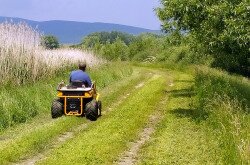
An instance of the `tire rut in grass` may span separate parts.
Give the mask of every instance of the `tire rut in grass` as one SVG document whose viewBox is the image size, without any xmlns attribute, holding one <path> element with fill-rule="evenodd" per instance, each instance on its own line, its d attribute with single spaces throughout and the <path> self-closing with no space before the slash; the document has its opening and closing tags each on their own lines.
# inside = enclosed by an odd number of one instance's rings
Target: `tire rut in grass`
<svg viewBox="0 0 250 165">
<path fill-rule="evenodd" d="M 20 163 L 12 164 L 15 165 L 34 165 L 36 162 L 45 158 L 45 154 L 50 150 L 54 148 L 58 147 L 62 144 L 68 140 L 73 138 L 76 131 L 83 130 L 87 128 L 88 127 L 88 123 L 83 123 L 85 124 L 82 124 L 74 129 L 74 131 L 66 132 L 65 132 L 57 137 L 55 140 L 54 144 L 49 147 L 50 148 L 45 151 L 40 153 L 39 153 L 36 155 L 26 160 L 22 161 Z"/>
<path fill-rule="evenodd" d="M 129 144 L 130 147 L 128 151 L 127 151 L 120 157 L 118 162 L 116 163 L 119 165 L 131 165 L 136 163 L 136 159 L 138 155 L 138 152 L 143 145 L 149 140 L 151 135 L 154 131 L 155 129 L 155 125 L 160 121 L 160 117 L 161 118 L 159 113 L 157 113 L 155 114 L 150 116 L 149 121 L 147 125 L 139 135 L 139 139 L 136 141 Z"/>
<path fill-rule="evenodd" d="M 136 164 L 138 156 L 138 153 L 143 145 L 151 138 L 151 136 L 155 131 L 156 125 L 162 120 L 163 116 L 161 111 L 165 105 L 168 98 L 168 96 L 166 96 L 162 98 L 162 99 L 159 103 L 156 109 L 156 113 L 155 111 L 152 115 L 150 115 L 148 122 L 143 130 L 139 133 L 138 138 L 138 140 L 129 144 L 128 143 L 129 149 L 122 154 L 117 162 L 113 162 L 119 165 L 129 165 Z"/>
<path fill-rule="evenodd" d="M 132 89 L 123 95 L 118 98 L 118 101 L 111 106 L 108 107 L 106 111 L 103 112 L 103 114 L 105 114 L 111 111 L 120 104 L 131 95 L 132 92 L 136 89 L 143 87 L 145 83 L 145 81 L 141 81 L 143 82 L 140 82 L 136 85 L 135 85 L 134 89 Z"/>
</svg>

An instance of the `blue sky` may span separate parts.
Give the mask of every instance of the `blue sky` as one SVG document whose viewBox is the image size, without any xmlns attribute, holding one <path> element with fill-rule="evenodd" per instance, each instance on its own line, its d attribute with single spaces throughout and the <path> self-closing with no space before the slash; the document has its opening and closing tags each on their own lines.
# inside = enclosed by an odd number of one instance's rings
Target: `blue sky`
<svg viewBox="0 0 250 165">
<path fill-rule="evenodd" d="M 154 12 L 153 9 L 160 5 L 159 0 L 0 0 L 0 16 L 16 17 L 34 20 L 38 21 L 55 20 L 66 20 L 86 22 L 94 22 L 115 23 L 119 24 L 135 26 L 140 27 L 157 30 L 160 29 L 160 22 Z"/>
</svg>

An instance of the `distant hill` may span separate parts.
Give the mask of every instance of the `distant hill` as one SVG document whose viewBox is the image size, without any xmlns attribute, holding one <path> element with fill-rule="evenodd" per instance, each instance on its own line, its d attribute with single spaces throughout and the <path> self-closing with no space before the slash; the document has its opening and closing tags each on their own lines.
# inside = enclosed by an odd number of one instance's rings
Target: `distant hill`
<svg viewBox="0 0 250 165">
<path fill-rule="evenodd" d="M 137 35 L 141 33 L 145 33 L 147 32 L 154 33 L 158 33 L 161 31 L 147 29 L 136 27 L 117 24 L 105 23 L 97 23 L 99 22 L 93 23 L 84 22 L 66 21 L 56 20 L 39 22 L 20 18 L 6 17 L 1 17 L 0 15 L 0 23 L 6 21 L 11 21 L 15 23 L 21 22 L 25 22 L 29 25 L 35 28 L 37 27 L 39 31 L 46 35 L 53 35 L 57 37 L 60 43 L 67 44 L 71 44 L 80 43 L 83 37 L 89 34 L 94 32 L 107 31 L 107 32 L 114 31 L 126 32 L 127 33 Z"/>
</svg>

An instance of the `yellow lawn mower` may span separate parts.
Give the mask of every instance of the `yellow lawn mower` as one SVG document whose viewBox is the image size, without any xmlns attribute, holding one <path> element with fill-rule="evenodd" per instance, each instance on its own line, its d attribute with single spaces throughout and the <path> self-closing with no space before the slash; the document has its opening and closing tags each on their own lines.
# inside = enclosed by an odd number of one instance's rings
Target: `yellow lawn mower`
<svg viewBox="0 0 250 165">
<path fill-rule="evenodd" d="M 101 108 L 102 110 L 101 102 L 99 99 L 99 93 L 97 93 L 96 86 L 94 82 L 91 87 L 85 87 L 83 83 L 79 81 L 80 82 L 73 82 L 69 85 L 64 85 L 64 83 L 63 82 L 58 85 L 57 90 L 58 91 L 57 95 L 57 99 L 53 100 L 51 108 L 51 112 L 52 118 L 55 118 L 63 116 L 61 115 L 74 116 L 84 116 L 88 119 L 93 121 L 97 120 L 98 117 L 101 116 Z"/>
</svg>

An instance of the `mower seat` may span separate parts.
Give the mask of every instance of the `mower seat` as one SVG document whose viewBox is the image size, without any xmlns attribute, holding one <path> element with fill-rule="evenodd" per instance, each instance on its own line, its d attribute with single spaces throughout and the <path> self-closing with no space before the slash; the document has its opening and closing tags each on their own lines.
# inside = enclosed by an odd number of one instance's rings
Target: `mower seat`
<svg viewBox="0 0 250 165">
<path fill-rule="evenodd" d="M 78 88 L 76 87 L 85 87 L 85 86 L 84 82 L 80 81 L 72 81 L 70 84 L 70 86 Z"/>
</svg>

